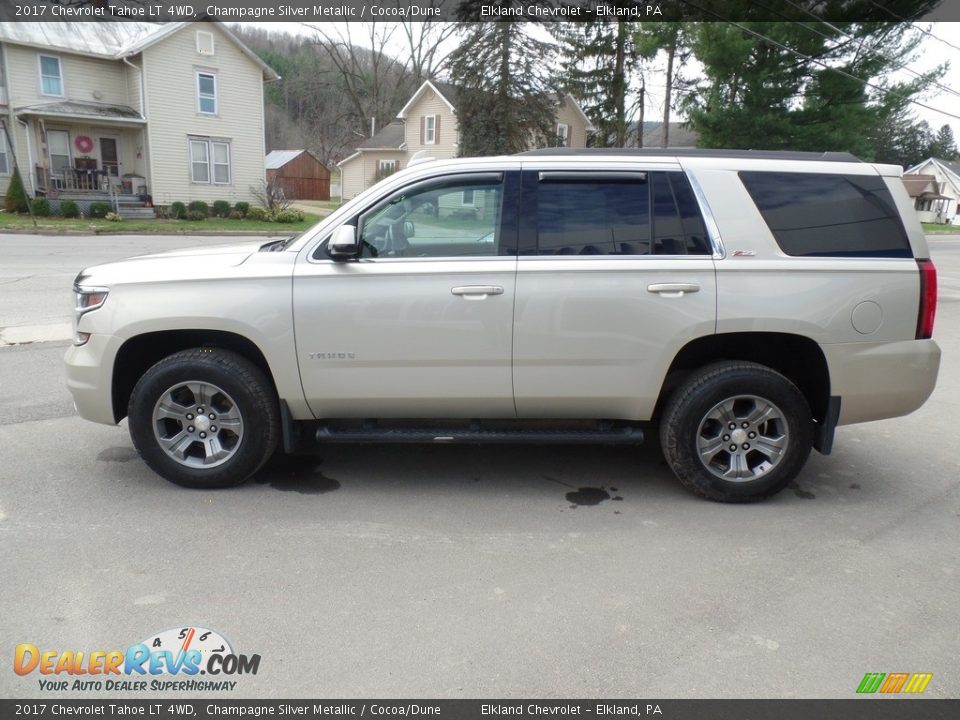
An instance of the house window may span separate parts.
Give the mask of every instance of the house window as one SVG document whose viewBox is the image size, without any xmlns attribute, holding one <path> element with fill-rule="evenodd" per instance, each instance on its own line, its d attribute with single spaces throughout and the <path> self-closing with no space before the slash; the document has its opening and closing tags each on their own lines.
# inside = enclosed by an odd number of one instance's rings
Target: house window
<svg viewBox="0 0 960 720">
<path fill-rule="evenodd" d="M 436 143 L 436 132 L 437 116 L 435 115 L 425 116 L 424 137 L 424 144 L 430 145 Z"/>
<path fill-rule="evenodd" d="M 558 123 L 557 128 L 557 145 L 561 147 L 569 146 L 569 126 L 566 124 Z"/>
<path fill-rule="evenodd" d="M 197 106 L 198 112 L 205 114 L 216 115 L 218 111 L 217 92 L 217 79 L 215 74 L 204 72 L 198 72 L 196 76 L 197 78 Z"/>
<path fill-rule="evenodd" d="M 397 161 L 395 160 L 379 160 L 378 169 L 380 174 L 384 176 L 392 173 L 396 171 Z"/>
<path fill-rule="evenodd" d="M 203 31 L 198 31 L 196 34 L 196 40 L 197 52 L 202 55 L 214 55 L 214 37 L 212 33 Z"/>
<path fill-rule="evenodd" d="M 211 183 L 225 185 L 232 182 L 231 150 L 229 141 L 194 137 L 189 139 L 189 147 L 192 182 L 207 184 Z"/>
<path fill-rule="evenodd" d="M 51 171 L 60 176 L 64 175 L 71 168 L 70 145 L 70 139 L 69 132 L 64 130 L 47 130 L 46 135 Z"/>
<path fill-rule="evenodd" d="M 61 61 L 59 57 L 53 56 L 39 55 L 39 65 L 41 88 L 41 94 L 47 96 L 64 97 L 64 90 Z"/>
<path fill-rule="evenodd" d="M 475 206 L 474 188 L 469 188 L 471 189 L 464 190 L 462 196 L 461 201 L 461 205 L 471 207 Z"/>
<path fill-rule="evenodd" d="M 4 128 L 0 127 L 0 148 L 0 175 L 6 175 L 10 173 L 10 169 L 8 155 L 8 143 Z"/>
</svg>

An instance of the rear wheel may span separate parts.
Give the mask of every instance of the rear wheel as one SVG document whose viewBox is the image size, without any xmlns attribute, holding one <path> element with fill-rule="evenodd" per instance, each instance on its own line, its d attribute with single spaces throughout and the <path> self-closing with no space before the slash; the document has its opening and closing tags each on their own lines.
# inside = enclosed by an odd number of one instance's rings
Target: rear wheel
<svg viewBox="0 0 960 720">
<path fill-rule="evenodd" d="M 813 422 L 808 403 L 797 387 L 784 376 L 765 366 L 747 362 L 722 362 L 707 366 L 693 373 L 675 392 L 668 403 L 661 422 L 661 444 L 668 464 L 684 486 L 701 496 L 721 502 L 749 502 L 763 499 L 779 492 L 799 473 L 808 458 L 813 440 Z"/>
<path fill-rule="evenodd" d="M 151 469 L 172 482 L 191 488 L 222 488 L 242 483 L 270 457 L 277 444 L 279 431 L 277 402 L 270 384 L 261 370 L 241 356 L 229 351 L 204 348 L 180 352 L 162 360 L 148 370 L 133 389 L 128 410 L 130 433 L 135 447 Z"/>
</svg>

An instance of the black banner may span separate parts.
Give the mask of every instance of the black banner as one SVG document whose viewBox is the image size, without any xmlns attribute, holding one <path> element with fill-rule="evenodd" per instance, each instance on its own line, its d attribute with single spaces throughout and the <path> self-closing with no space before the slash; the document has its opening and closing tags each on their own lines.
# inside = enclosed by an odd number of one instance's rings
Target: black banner
<svg viewBox="0 0 960 720">
<path fill-rule="evenodd" d="M 92 0 L 3 0 L 0 4 L 0 20 L 10 22 L 130 21 L 147 22 L 195 21 L 207 19 L 226 22 L 307 22 L 458 21 L 594 21 L 598 20 L 651 21 L 769 21 L 778 20 L 809 21 L 809 10 L 814 10 L 821 19 L 829 21 L 937 21 L 960 20 L 960 3 L 956 0 L 890 0 L 824 4 L 807 0 L 761 0 L 749 4 L 711 0 Z"/>
<path fill-rule="evenodd" d="M 956 720 L 960 715 L 960 700 L 904 699 L 878 698 L 842 700 L 429 700 L 168 700 L 0 700 L 0 716 L 6 720 L 17 718 L 89 717 L 118 718 L 140 717 L 152 720 L 279 717 L 309 720 L 356 718 L 445 718 L 452 720 L 487 720 L 501 718 L 528 720 L 548 718 L 662 718 L 670 720 L 921 720 Z"/>
</svg>

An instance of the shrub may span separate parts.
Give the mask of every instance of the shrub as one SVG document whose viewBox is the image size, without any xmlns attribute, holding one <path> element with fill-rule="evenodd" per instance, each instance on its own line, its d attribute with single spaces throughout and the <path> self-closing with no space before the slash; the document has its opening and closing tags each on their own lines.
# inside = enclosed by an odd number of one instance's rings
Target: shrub
<svg viewBox="0 0 960 720">
<path fill-rule="evenodd" d="M 304 215 L 302 211 L 288 208 L 271 214 L 270 220 L 273 222 L 282 223 L 290 223 L 299 222 L 304 219 Z"/>
<path fill-rule="evenodd" d="M 60 203 L 60 214 L 65 218 L 77 218 L 80 214 L 78 204 L 71 200 L 62 200 Z"/>
<path fill-rule="evenodd" d="M 111 207 L 108 203 L 102 202 L 94 202 L 90 204 L 89 213 L 90 217 L 100 219 L 105 218 L 106 215 L 111 212 Z"/>
<path fill-rule="evenodd" d="M 246 216 L 250 209 L 250 203 L 243 201 L 239 201 L 234 206 L 234 210 L 240 213 L 242 217 Z"/>
<path fill-rule="evenodd" d="M 18 168 L 14 168 L 14 171 L 7 189 L 4 202 L 4 207 L 7 212 L 26 213 L 28 210 L 28 200 Z"/>
<path fill-rule="evenodd" d="M 255 207 L 250 207 L 245 217 L 248 219 L 256 221 L 262 221 L 267 219 L 267 211 L 265 208 L 254 206 Z"/>
<path fill-rule="evenodd" d="M 200 200 L 196 200 L 189 203 L 187 207 L 188 212 L 187 216 L 190 220 L 189 213 L 203 213 L 204 218 L 209 217 L 210 213 L 209 206 L 205 201 Z"/>
<path fill-rule="evenodd" d="M 119 222 L 123 220 L 122 216 L 114 212 L 108 212 L 105 216 L 105 220 L 113 222 Z"/>
<path fill-rule="evenodd" d="M 230 220 L 231 219 L 238 220 L 243 219 L 244 215 L 241 211 L 235 209 L 230 211 L 228 216 Z"/>
<path fill-rule="evenodd" d="M 169 207 L 169 211 L 168 216 L 173 219 L 185 219 L 187 214 L 187 209 L 185 203 L 178 201 L 174 201 Z"/>
<path fill-rule="evenodd" d="M 197 210 L 191 210 L 193 209 L 187 211 L 186 219 L 192 221 L 202 221 L 206 220 L 208 216 L 207 213 Z"/>
<path fill-rule="evenodd" d="M 214 217 L 227 218 L 231 211 L 231 207 L 229 202 L 224 200 L 217 200 L 212 204 Z"/>
<path fill-rule="evenodd" d="M 34 216 L 41 217 L 49 217 L 51 214 L 51 207 L 49 201 L 45 198 L 34 198 L 31 203 L 31 209 Z"/>
</svg>

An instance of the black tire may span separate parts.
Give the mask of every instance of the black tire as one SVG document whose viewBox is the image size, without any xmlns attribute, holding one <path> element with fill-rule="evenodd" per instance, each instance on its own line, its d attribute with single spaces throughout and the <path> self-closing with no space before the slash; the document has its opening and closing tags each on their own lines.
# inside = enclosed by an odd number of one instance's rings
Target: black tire
<svg viewBox="0 0 960 720">
<path fill-rule="evenodd" d="M 778 493 L 794 479 L 806 462 L 813 444 L 814 429 L 811 411 L 805 397 L 789 379 L 765 366 L 745 361 L 728 361 L 711 364 L 695 371 L 676 389 L 667 403 L 660 425 L 661 446 L 668 464 L 681 483 L 692 492 L 714 501 L 736 503 L 759 501 Z M 755 448 L 736 453 L 757 463 L 756 469 L 744 468 L 748 474 L 757 473 L 756 478 L 731 480 L 718 476 L 724 469 L 723 456 L 727 457 L 726 468 L 731 471 L 735 462 L 724 439 L 730 437 L 722 422 L 709 419 L 720 404 L 750 395 L 754 400 L 738 399 L 740 403 L 765 402 L 780 411 L 780 419 L 769 421 L 775 429 L 782 421 L 786 446 L 774 461 L 767 461 Z M 710 470 L 698 451 L 698 442 L 718 442 L 724 446 L 716 453 Z M 709 440 L 711 423 L 718 427 L 719 439 Z M 738 448 L 750 447 L 748 438 L 737 437 L 749 443 Z M 762 431 L 751 425 L 750 430 Z"/>
<path fill-rule="evenodd" d="M 144 374 L 133 389 L 128 406 L 129 429 L 133 443 L 146 464 L 157 473 L 171 482 L 185 487 L 201 489 L 225 488 L 242 483 L 257 471 L 269 458 L 277 446 L 280 434 L 278 402 L 270 382 L 261 370 L 243 357 L 233 352 L 216 348 L 196 348 L 179 352 L 165 358 L 154 365 Z M 155 427 L 154 411 L 160 400 L 172 387 L 189 382 L 203 383 L 221 390 L 224 394 L 216 396 L 218 402 L 230 401 L 230 412 L 241 417 L 242 434 L 234 441 L 227 458 L 212 467 L 190 467 L 170 455 L 161 445 Z M 198 455 L 203 455 L 203 444 L 200 440 L 189 448 Z M 221 438 L 226 428 L 220 428 Z"/>
</svg>

